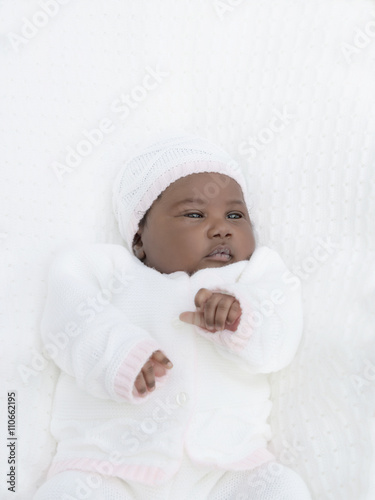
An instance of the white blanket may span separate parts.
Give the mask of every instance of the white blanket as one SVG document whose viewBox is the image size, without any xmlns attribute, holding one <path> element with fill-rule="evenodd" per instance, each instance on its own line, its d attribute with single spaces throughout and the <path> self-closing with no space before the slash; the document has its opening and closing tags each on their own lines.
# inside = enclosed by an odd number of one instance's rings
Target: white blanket
<svg viewBox="0 0 375 500">
<path fill-rule="evenodd" d="M 79 242 L 121 242 L 111 209 L 111 186 L 114 177 L 131 148 L 162 132 L 181 130 L 202 135 L 221 145 L 245 167 L 253 195 L 252 212 L 258 243 L 274 248 L 302 279 L 305 314 L 304 340 L 294 361 L 287 369 L 271 376 L 274 406 L 271 422 L 275 434 L 270 446 L 281 461 L 302 475 L 317 500 L 370 500 L 375 494 L 369 475 L 374 463 L 372 434 L 374 427 L 375 397 L 374 301 L 375 297 L 375 92 L 375 4 L 370 0 L 139 0 L 27 0 L 0 0 L 1 20 L 0 50 L 2 110 L 1 132 L 0 321 L 2 332 L 0 441 L 1 445 L 0 498 L 29 499 L 43 481 L 56 445 L 49 432 L 52 399 L 58 371 L 41 353 L 39 325 L 46 292 L 47 269 L 57 249 Z M 17 391 L 16 448 L 16 494 L 9 491 L 7 392 Z"/>
</svg>

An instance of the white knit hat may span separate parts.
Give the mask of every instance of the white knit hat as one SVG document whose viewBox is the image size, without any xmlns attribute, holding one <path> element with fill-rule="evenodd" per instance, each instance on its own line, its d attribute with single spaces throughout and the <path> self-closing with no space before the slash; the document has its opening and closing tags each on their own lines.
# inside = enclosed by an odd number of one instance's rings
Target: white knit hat
<svg viewBox="0 0 375 500">
<path fill-rule="evenodd" d="M 153 143 L 135 154 L 125 163 L 115 179 L 113 189 L 113 209 L 119 225 L 120 232 L 127 246 L 131 251 L 134 236 L 138 229 L 138 224 L 146 212 L 161 193 L 172 183 L 180 178 L 195 173 L 212 172 L 224 174 L 234 179 L 241 187 L 245 202 L 248 206 L 246 181 L 239 165 L 223 150 L 205 139 L 189 135 L 182 135 Z M 202 189 L 204 195 L 205 188 L 209 189 L 209 184 Z"/>
</svg>

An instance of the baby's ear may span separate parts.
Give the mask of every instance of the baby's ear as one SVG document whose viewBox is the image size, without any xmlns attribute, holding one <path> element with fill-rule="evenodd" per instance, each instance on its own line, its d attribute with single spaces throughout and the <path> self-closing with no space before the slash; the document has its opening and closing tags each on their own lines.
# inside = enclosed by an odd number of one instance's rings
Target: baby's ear
<svg viewBox="0 0 375 500">
<path fill-rule="evenodd" d="M 145 257 L 145 253 L 143 247 L 143 243 L 142 241 L 140 232 L 137 232 L 134 237 L 132 247 L 134 255 L 140 260 L 143 260 Z"/>
</svg>

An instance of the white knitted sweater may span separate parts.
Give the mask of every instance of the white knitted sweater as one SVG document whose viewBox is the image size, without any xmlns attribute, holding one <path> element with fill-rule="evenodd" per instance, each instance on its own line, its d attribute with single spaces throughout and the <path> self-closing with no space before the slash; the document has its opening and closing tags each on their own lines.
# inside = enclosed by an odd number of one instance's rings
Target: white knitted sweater
<svg viewBox="0 0 375 500">
<path fill-rule="evenodd" d="M 197 462 L 228 470 L 250 469 L 272 458 L 266 447 L 271 435 L 267 420 L 271 406 L 267 373 L 279 370 L 288 364 L 295 354 L 302 332 L 302 312 L 299 280 L 288 271 L 277 253 L 266 247 L 257 248 L 249 261 L 242 261 L 220 268 L 202 269 L 191 276 L 181 271 L 166 275 L 144 265 L 119 244 L 86 245 L 58 254 L 50 270 L 48 294 L 42 322 L 42 332 L 45 348 L 61 370 L 55 396 L 51 431 L 59 443 L 50 474 L 67 469 L 90 470 L 151 484 L 160 484 L 167 481 L 177 471 L 184 452 Z M 194 297 L 202 287 L 232 294 L 241 302 L 242 314 L 237 330 L 212 334 L 178 319 L 181 312 L 195 310 Z M 157 379 L 155 391 L 142 398 L 132 392 L 135 378 L 151 353 L 160 348 L 174 364 L 165 377 Z"/>
</svg>

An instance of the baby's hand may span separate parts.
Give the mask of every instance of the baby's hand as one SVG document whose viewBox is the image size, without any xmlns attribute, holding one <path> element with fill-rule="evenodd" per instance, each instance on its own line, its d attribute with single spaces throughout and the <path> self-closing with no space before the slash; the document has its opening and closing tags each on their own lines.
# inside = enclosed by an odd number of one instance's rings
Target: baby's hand
<svg viewBox="0 0 375 500">
<path fill-rule="evenodd" d="M 197 312 L 184 312 L 180 314 L 179 319 L 184 322 L 192 324 L 208 330 L 213 333 L 220 330 L 227 329 L 233 331 L 237 329 L 238 323 L 242 312 L 238 300 L 234 297 L 230 295 L 221 293 L 213 292 L 202 287 L 197 293 L 195 297 L 195 304 L 197 308 Z"/>
<path fill-rule="evenodd" d="M 140 396 L 144 396 L 155 389 L 155 376 L 159 377 L 165 375 L 167 369 L 171 369 L 173 365 L 170 360 L 166 357 L 162 351 L 158 350 L 152 354 L 148 360 L 144 365 L 136 378 L 134 385 Z"/>
</svg>

